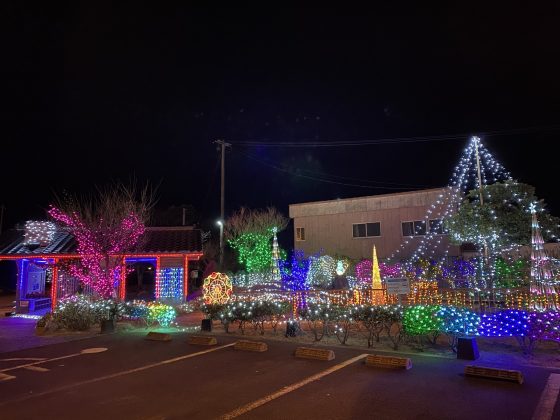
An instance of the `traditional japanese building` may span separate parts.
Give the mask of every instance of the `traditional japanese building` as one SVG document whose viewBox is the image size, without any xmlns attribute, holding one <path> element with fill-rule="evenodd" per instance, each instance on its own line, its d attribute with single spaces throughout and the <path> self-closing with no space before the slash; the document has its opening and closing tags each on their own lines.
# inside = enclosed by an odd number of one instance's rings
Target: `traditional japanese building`
<svg viewBox="0 0 560 420">
<path fill-rule="evenodd" d="M 31 222 L 39 225 L 43 235 L 29 234 L 29 221 L 24 228 L 15 228 L 4 233 L 0 238 L 0 260 L 11 260 L 17 264 L 16 295 L 16 312 L 35 312 L 54 307 L 59 299 L 79 293 L 93 293 L 85 287 L 64 268 L 68 262 L 76 261 L 80 256 L 77 251 L 77 242 L 69 229 L 54 226 L 51 222 Z M 147 227 L 135 249 L 112 257 L 118 259 L 125 269 L 121 270 L 122 275 L 115 279 L 114 296 L 122 299 L 135 298 L 126 290 L 132 286 L 140 287 L 143 292 L 142 298 L 149 300 L 159 300 L 180 302 L 186 300 L 189 290 L 188 280 L 189 264 L 193 261 L 198 261 L 202 255 L 202 239 L 201 230 L 186 226 L 179 227 Z"/>
</svg>

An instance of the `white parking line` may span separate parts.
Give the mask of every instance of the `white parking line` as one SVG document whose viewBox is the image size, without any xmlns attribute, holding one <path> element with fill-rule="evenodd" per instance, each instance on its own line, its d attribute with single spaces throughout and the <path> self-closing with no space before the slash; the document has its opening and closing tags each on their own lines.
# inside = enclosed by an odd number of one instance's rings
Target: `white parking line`
<svg viewBox="0 0 560 420">
<path fill-rule="evenodd" d="M 285 387 L 271 394 L 253 402 L 240 407 L 220 417 L 221 420 L 228 420 L 236 418 L 265 404 L 284 395 L 300 388 L 306 385 L 343 368 L 351 364 L 368 356 L 368 354 L 361 354 L 361 355 L 354 357 L 307 378 L 301 381 Z"/>
<path fill-rule="evenodd" d="M 235 345 L 235 342 L 229 344 L 194 353 L 189 354 L 170 359 L 165 360 L 136 368 L 123 371 L 108 375 L 70 384 L 65 386 L 54 388 L 44 392 L 36 393 L 11 400 L 0 402 L 0 407 L 12 403 L 20 402 L 31 398 L 40 397 L 50 394 L 67 390 L 80 386 L 98 382 L 150 369 L 155 367 L 173 363 L 226 348 Z"/>
<path fill-rule="evenodd" d="M 18 369 L 23 368 L 27 368 L 31 366 L 64 359 L 70 358 L 78 356 L 85 354 L 91 354 L 96 353 L 103 352 L 107 350 L 107 348 L 102 347 L 98 348 L 91 348 L 85 349 L 77 353 L 59 357 L 48 359 L 43 359 L 39 361 L 31 363 L 25 364 L 3 369 L 0 370 L 0 373 Z"/>
<path fill-rule="evenodd" d="M 560 374 L 556 374 L 552 373 L 549 377 L 546 385 L 541 395 L 541 397 L 531 420 L 548 420 L 552 419 L 553 412 L 560 392 Z"/>
<path fill-rule="evenodd" d="M 8 374 L 0 373 L 0 382 L 2 382 L 14 379 L 17 377 L 9 375 Z"/>
<path fill-rule="evenodd" d="M 37 372 L 46 372 L 50 370 L 48 369 L 43 367 L 37 366 L 27 366 L 22 369 L 24 369 Z"/>
</svg>

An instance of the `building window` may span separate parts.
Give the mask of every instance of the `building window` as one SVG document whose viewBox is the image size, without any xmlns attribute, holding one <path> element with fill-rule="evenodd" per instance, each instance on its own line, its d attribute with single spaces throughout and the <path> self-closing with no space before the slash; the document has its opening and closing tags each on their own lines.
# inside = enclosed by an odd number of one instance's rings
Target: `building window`
<svg viewBox="0 0 560 420">
<path fill-rule="evenodd" d="M 426 235 L 426 221 L 414 221 L 414 234 L 418 236 L 425 235 Z"/>
<path fill-rule="evenodd" d="M 443 221 L 440 219 L 433 219 L 429 221 L 429 225 L 430 233 L 437 234 L 441 235 L 446 233 L 443 225 Z"/>
<path fill-rule="evenodd" d="M 355 238 L 376 237 L 381 236 L 380 229 L 380 222 L 376 222 L 374 223 L 365 223 L 353 224 L 353 237 Z"/>
<path fill-rule="evenodd" d="M 405 222 L 402 222 L 402 235 L 406 237 L 407 236 L 421 236 L 426 235 L 426 221 L 409 221 Z"/>
<path fill-rule="evenodd" d="M 305 228 L 301 227 L 297 227 L 296 230 L 296 240 L 299 241 L 305 241 Z"/>
<path fill-rule="evenodd" d="M 414 234 L 414 229 L 413 222 L 402 222 L 402 235 L 406 237 L 407 236 L 413 236 Z"/>
</svg>

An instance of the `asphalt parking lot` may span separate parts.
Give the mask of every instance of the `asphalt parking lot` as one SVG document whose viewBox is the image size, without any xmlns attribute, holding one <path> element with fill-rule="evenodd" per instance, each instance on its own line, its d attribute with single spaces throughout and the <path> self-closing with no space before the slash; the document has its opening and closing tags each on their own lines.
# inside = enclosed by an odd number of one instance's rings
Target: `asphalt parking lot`
<svg viewBox="0 0 560 420">
<path fill-rule="evenodd" d="M 413 367 L 409 370 L 392 370 L 368 367 L 363 363 L 367 350 L 333 347 L 337 356 L 331 361 L 308 360 L 294 358 L 296 343 L 268 341 L 268 351 L 261 353 L 233 350 L 235 338 L 219 336 L 217 345 L 211 347 L 188 345 L 186 333 L 177 333 L 171 342 L 146 341 L 140 334 L 114 334 L 9 353 L 0 353 L 0 412 L 5 419 L 57 418 L 108 419 L 208 419 L 212 418 L 323 419 L 373 418 L 390 419 L 532 419 L 537 409 L 550 418 L 560 418 L 560 408 L 557 400 L 547 400 L 543 412 L 543 394 L 551 395 L 549 380 L 556 379 L 556 370 L 528 367 L 521 368 L 526 381 L 522 384 L 463 376 L 464 366 L 472 362 L 420 355 L 412 357 Z M 93 353 L 82 353 L 86 349 L 98 349 Z"/>
</svg>

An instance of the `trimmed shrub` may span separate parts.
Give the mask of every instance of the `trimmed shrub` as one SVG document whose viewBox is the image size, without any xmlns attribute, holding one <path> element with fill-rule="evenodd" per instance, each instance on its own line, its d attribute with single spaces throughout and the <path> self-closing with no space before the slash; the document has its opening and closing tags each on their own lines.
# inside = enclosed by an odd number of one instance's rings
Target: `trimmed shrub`
<svg viewBox="0 0 560 420">
<path fill-rule="evenodd" d="M 432 333 L 437 333 L 443 329 L 443 321 L 436 315 L 440 309 L 440 307 L 436 305 L 419 305 L 417 306 L 408 307 L 404 309 L 403 318 L 403 322 L 402 320 L 404 331 L 408 334 L 414 336 L 431 334 Z"/>
</svg>

